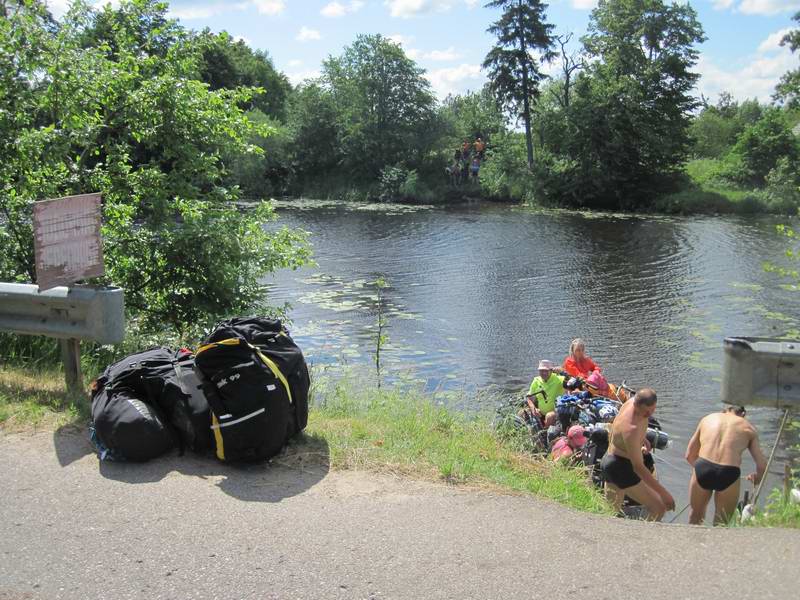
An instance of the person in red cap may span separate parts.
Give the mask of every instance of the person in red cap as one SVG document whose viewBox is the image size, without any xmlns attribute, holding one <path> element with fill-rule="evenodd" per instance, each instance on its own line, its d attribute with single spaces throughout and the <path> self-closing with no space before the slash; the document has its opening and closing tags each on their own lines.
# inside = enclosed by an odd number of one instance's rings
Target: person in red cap
<svg viewBox="0 0 800 600">
<path fill-rule="evenodd" d="M 551 455 L 554 460 L 565 458 L 570 458 L 578 455 L 587 442 L 583 428 L 579 425 L 573 425 L 568 431 L 566 436 L 559 437 L 553 444 L 551 450 Z"/>
</svg>

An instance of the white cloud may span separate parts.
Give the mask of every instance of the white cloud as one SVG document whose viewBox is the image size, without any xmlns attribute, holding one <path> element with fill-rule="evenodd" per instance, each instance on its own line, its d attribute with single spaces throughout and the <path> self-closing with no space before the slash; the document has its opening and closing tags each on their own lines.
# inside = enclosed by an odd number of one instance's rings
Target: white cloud
<svg viewBox="0 0 800 600">
<path fill-rule="evenodd" d="M 733 10 L 744 14 L 761 15 L 766 15 L 770 16 L 785 13 L 793 12 L 800 9 L 800 0 L 712 0 L 715 10 Z"/>
<path fill-rule="evenodd" d="M 745 14 L 774 15 L 789 12 L 793 12 L 800 8 L 800 3 L 796 0 L 743 0 L 737 9 Z"/>
<path fill-rule="evenodd" d="M 464 4 L 470 9 L 475 8 L 478 4 L 480 0 L 385 0 L 384 3 L 388 8 L 392 17 L 403 18 L 410 18 L 430 13 L 439 12 L 445 12 L 450 10 L 459 4 Z"/>
<path fill-rule="evenodd" d="M 759 45 L 758 50 L 759 53 L 766 53 L 781 50 L 781 42 L 785 35 L 791 32 L 792 28 L 785 28 L 770 35 Z"/>
<path fill-rule="evenodd" d="M 466 63 L 454 67 L 442 68 L 429 71 L 426 75 L 430 82 L 434 90 L 441 99 L 452 93 L 460 93 L 470 89 L 476 89 L 482 86 L 484 82 L 484 77 L 481 72 L 481 67 L 476 64 L 467 64 Z"/>
<path fill-rule="evenodd" d="M 199 5 L 195 4 L 182 6 L 171 6 L 169 10 L 169 15 L 173 18 L 185 20 L 206 19 L 234 10 L 242 10 L 248 6 L 243 3 L 238 3 L 234 5 L 219 2 L 217 3 L 203 4 Z"/>
<path fill-rule="evenodd" d="M 48 9 L 54 17 L 59 18 L 65 14 L 69 10 L 70 0 L 47 0 L 46 4 Z"/>
<path fill-rule="evenodd" d="M 770 35 L 761 42 L 755 55 L 751 56 L 747 65 L 731 67 L 721 66 L 703 56 L 699 59 L 697 68 L 701 76 L 698 86 L 700 92 L 712 101 L 723 91 L 729 92 L 738 99 L 756 98 L 764 102 L 769 102 L 779 80 L 788 70 L 797 68 L 797 60 L 788 47 L 780 47 L 780 41 L 787 30 L 781 30 Z"/>
<path fill-rule="evenodd" d="M 573 8 L 580 10 L 593 10 L 597 5 L 597 0 L 572 0 L 572 4 Z"/>
<path fill-rule="evenodd" d="M 249 0 L 255 6 L 259 13 L 272 16 L 280 14 L 285 10 L 286 6 L 285 0 Z"/>
<path fill-rule="evenodd" d="M 456 51 L 455 47 L 452 46 L 444 50 L 434 50 L 423 55 L 423 58 L 433 61 L 441 61 L 441 62 L 458 60 L 462 55 Z"/>
<path fill-rule="evenodd" d="M 317 30 L 311 29 L 303 25 L 295 38 L 298 41 L 303 42 L 319 40 L 321 39 L 321 33 Z"/>
<path fill-rule="evenodd" d="M 303 65 L 303 61 L 298 59 L 293 59 L 288 62 L 288 66 L 291 68 L 295 68 L 299 67 Z"/>
<path fill-rule="evenodd" d="M 299 71 L 289 72 L 286 74 L 292 84 L 296 86 L 300 84 L 309 79 L 314 79 L 319 78 L 321 74 L 319 70 L 305 70 Z"/>
<path fill-rule="evenodd" d="M 350 13 L 354 13 L 360 10 L 364 6 L 364 2 L 360 0 L 352 0 L 347 5 L 337 1 L 331 2 L 324 6 L 321 11 L 322 15 L 329 18 L 338 18 Z"/>
</svg>

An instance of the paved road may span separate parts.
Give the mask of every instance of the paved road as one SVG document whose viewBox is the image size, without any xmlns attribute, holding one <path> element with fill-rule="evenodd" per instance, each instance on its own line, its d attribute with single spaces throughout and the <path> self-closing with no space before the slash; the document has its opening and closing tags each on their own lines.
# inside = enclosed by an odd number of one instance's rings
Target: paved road
<svg viewBox="0 0 800 600">
<path fill-rule="evenodd" d="M 0 600 L 73 598 L 77 599 L 236 598 L 281 599 L 398 598 L 507 599 L 539 597 L 609 599 L 646 598 L 748 598 L 785 600 L 800 597 L 800 532 L 779 530 L 721 530 L 650 524 L 589 516 L 529 497 L 500 495 L 360 473 L 327 473 L 323 453 L 289 456 L 272 465 L 237 469 L 194 457 L 171 457 L 143 465 L 99 465 L 81 436 L 65 431 L 55 434 L 0 435 Z"/>
</svg>

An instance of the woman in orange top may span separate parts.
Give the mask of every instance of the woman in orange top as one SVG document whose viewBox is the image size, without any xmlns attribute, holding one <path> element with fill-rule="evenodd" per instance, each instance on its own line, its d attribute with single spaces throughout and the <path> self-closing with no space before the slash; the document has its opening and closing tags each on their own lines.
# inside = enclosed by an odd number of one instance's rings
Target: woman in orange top
<svg viewBox="0 0 800 600">
<path fill-rule="evenodd" d="M 582 339 L 578 338 L 573 340 L 570 346 L 569 355 L 565 360 L 563 364 L 563 368 L 569 375 L 586 379 L 594 370 L 600 371 L 600 367 L 585 353 L 585 344 Z"/>
</svg>

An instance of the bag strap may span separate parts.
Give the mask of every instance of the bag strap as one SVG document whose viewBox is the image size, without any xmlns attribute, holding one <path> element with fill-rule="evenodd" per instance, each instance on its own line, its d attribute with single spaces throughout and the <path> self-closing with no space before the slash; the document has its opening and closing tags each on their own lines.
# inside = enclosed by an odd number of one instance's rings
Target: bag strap
<svg viewBox="0 0 800 600">
<path fill-rule="evenodd" d="M 196 356 L 210 349 L 223 346 L 229 346 L 244 345 L 253 351 L 260 359 L 265 366 L 270 369 L 274 377 L 280 381 L 286 390 L 290 404 L 294 404 L 289 384 L 287 379 L 275 362 L 261 352 L 258 348 L 241 338 L 231 338 L 229 339 L 211 343 L 200 347 L 197 351 L 195 355 Z"/>
</svg>

